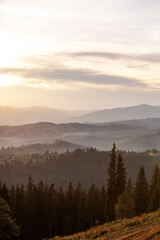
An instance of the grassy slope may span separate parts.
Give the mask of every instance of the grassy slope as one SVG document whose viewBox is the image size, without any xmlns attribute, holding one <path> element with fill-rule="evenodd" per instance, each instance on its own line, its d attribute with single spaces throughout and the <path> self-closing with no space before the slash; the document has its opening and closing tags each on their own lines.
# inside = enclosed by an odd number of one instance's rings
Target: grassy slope
<svg viewBox="0 0 160 240">
<path fill-rule="evenodd" d="M 85 232 L 78 233 L 71 236 L 65 237 L 56 237 L 50 240 L 91 240 L 95 239 L 100 240 L 108 240 L 112 239 L 117 240 L 141 240 L 160 239 L 160 210 L 157 211 L 149 214 L 145 214 L 140 217 L 137 217 L 130 219 L 119 220 L 99 226 L 97 226 Z"/>
</svg>

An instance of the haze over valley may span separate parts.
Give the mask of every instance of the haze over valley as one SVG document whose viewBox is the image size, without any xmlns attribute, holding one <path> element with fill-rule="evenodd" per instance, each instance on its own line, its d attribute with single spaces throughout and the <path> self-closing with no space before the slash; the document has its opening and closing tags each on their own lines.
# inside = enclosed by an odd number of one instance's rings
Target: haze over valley
<svg viewBox="0 0 160 240">
<path fill-rule="evenodd" d="M 132 107 L 120 108 L 98 111 L 83 115 L 83 111 L 76 111 L 76 117 L 74 116 L 75 112 L 64 111 L 38 107 L 23 109 L 5 108 L 1 108 L 2 117 L 0 121 L 5 125 L 0 127 L 0 145 L 4 147 L 13 146 L 18 146 L 39 143 L 50 143 L 54 142 L 58 139 L 86 147 L 95 147 L 100 150 L 109 150 L 114 142 L 116 142 L 118 148 L 125 150 L 144 151 L 148 149 L 160 149 L 159 139 L 160 140 L 160 106 L 151 106 L 143 104 L 143 105 L 134 106 Z M 70 122 L 77 119 L 77 122 Z M 21 126 L 17 124 L 21 122 Z M 17 125 L 16 127 L 13 123 Z"/>
</svg>

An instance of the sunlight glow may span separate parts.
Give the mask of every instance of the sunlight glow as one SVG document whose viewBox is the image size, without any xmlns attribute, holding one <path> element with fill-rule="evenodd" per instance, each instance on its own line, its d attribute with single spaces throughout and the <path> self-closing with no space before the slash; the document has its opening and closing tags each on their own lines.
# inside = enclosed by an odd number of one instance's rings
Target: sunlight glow
<svg viewBox="0 0 160 240">
<path fill-rule="evenodd" d="M 0 75 L 0 86 L 3 87 L 8 87 L 12 85 L 20 84 L 22 81 L 22 80 L 16 77 L 15 77 L 8 75 Z"/>
</svg>

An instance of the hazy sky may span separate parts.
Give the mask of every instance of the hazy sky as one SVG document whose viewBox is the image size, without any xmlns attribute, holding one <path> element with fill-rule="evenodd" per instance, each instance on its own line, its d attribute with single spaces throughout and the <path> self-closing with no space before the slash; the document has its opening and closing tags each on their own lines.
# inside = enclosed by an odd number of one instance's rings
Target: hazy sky
<svg viewBox="0 0 160 240">
<path fill-rule="evenodd" d="M 160 0 L 154 0 L 57 0 L 0 0 L 0 105 L 17 106 L 27 106 L 38 105 L 64 109 L 99 109 L 108 108 L 146 103 L 160 106 Z"/>
</svg>

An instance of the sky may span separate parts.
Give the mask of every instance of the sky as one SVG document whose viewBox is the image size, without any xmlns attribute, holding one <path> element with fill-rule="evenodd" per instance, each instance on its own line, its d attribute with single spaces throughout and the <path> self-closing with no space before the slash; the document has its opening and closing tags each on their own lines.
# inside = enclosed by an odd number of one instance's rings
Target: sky
<svg viewBox="0 0 160 240">
<path fill-rule="evenodd" d="M 0 0 L 0 106 L 7 106 L 21 107 L 32 106 L 43 106 L 69 110 L 78 109 L 99 109 L 129 106 L 146 103 L 153 105 L 160 105 L 160 0 L 154 0 L 78 0 L 80 1 L 71 0 Z"/>
</svg>

